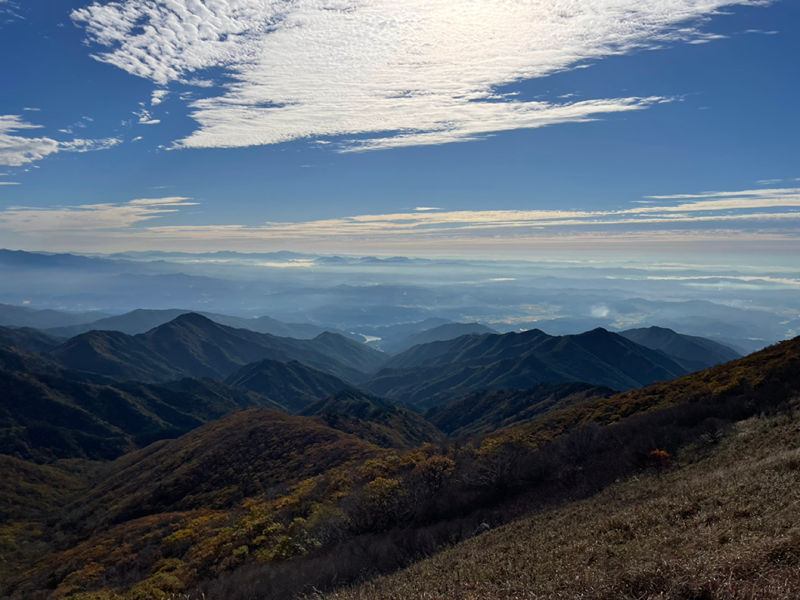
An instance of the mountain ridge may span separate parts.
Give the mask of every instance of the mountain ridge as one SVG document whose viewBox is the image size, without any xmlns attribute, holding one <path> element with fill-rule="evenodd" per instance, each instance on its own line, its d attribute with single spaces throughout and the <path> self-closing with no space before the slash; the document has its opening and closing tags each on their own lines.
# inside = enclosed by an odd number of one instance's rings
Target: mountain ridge
<svg viewBox="0 0 800 600">
<path fill-rule="evenodd" d="M 527 389 L 542 383 L 566 383 L 579 381 L 620 390 L 637 388 L 657 381 L 670 380 L 686 374 L 687 370 L 662 352 L 646 348 L 614 333 L 600 328 L 579 335 L 555 337 L 538 330 L 497 335 L 465 336 L 448 341 L 416 346 L 390 359 L 361 386 L 380 396 L 410 403 L 424 409 L 451 402 L 478 390 Z"/>
<path fill-rule="evenodd" d="M 124 378 L 155 382 L 184 377 L 224 379 L 246 364 L 267 358 L 281 361 L 298 360 L 307 365 L 350 382 L 356 382 L 364 378 L 365 374 L 361 369 L 374 367 L 384 361 L 384 355 L 378 351 L 335 334 L 324 333 L 311 340 L 283 338 L 242 329 L 234 329 L 214 322 L 196 313 L 189 313 L 180 316 L 143 334 L 131 336 L 118 332 L 106 332 L 94 331 L 74 337 L 49 353 L 50 357 L 68 368 L 99 373 Z"/>
<path fill-rule="evenodd" d="M 279 337 L 289 337 L 297 339 L 312 339 L 324 331 L 330 331 L 360 342 L 364 337 L 335 329 L 326 328 L 307 323 L 286 323 L 267 316 L 247 318 L 209 312 L 183 309 L 137 309 L 123 314 L 107 317 L 86 323 L 49 329 L 44 332 L 61 337 L 73 337 L 93 330 L 106 331 L 118 331 L 131 335 L 141 334 L 183 315 L 192 313 L 199 314 L 217 323 L 235 328 L 246 329 L 260 333 L 265 333 Z"/>
</svg>

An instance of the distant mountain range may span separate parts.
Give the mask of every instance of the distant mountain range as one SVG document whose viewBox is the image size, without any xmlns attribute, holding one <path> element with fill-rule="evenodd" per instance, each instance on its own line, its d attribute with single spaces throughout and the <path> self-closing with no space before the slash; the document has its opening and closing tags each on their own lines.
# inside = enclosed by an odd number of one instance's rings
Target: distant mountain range
<svg viewBox="0 0 800 600">
<path fill-rule="evenodd" d="M 670 329 L 659 327 L 650 327 L 623 331 L 620 335 L 645 347 L 663 352 L 690 371 L 698 371 L 740 358 L 742 354 L 727 346 L 705 338 L 680 334 Z"/>
<path fill-rule="evenodd" d="M 142 333 L 169 322 L 182 315 L 194 312 L 220 324 L 235 328 L 246 329 L 260 333 L 265 333 L 279 337 L 289 337 L 299 339 L 311 339 L 325 332 L 337 333 L 356 341 L 364 341 L 363 336 L 331 328 L 325 328 L 305 323 L 285 323 L 266 316 L 255 318 L 245 318 L 219 314 L 178 309 L 156 310 L 138 309 L 122 315 L 103 318 L 92 322 L 62 327 L 48 328 L 46 332 L 52 335 L 68 338 L 94 330 L 107 331 L 117 331 L 131 335 Z"/>
<path fill-rule="evenodd" d="M 109 317 L 107 313 L 98 312 L 76 313 L 70 313 L 54 310 L 37 310 L 22 306 L 14 306 L 6 304 L 0 304 L 0 326 L 13 327 L 28 327 L 42 330 L 61 327 L 77 326 Z"/>
<path fill-rule="evenodd" d="M 410 335 L 393 343 L 388 343 L 381 346 L 381 350 L 389 354 L 398 354 L 417 345 L 440 341 L 448 341 L 462 336 L 469 335 L 499 334 L 496 330 L 478 323 L 448 323 Z"/>
<path fill-rule="evenodd" d="M 188 313 L 145 333 L 133 336 L 111 331 L 94 331 L 77 336 L 50 352 L 49 356 L 64 367 L 124 379 L 159 382 L 185 377 L 224 379 L 245 365 L 266 358 L 282 361 L 298 360 L 305 364 L 350 382 L 359 382 L 365 378 L 365 374 L 383 362 L 385 356 L 376 350 L 338 335 L 325 332 L 311 340 L 284 338 L 221 325 L 195 313 Z"/>
<path fill-rule="evenodd" d="M 0 328 L 0 343 L 45 354 L 64 369 L 123 380 L 135 380 L 156 383 L 189 377 L 227 380 L 265 395 L 294 413 L 325 396 L 359 386 L 378 396 L 409 403 L 421 410 L 450 402 L 480 390 L 524 390 L 543 383 L 585 382 L 623 391 L 676 377 L 737 358 L 739 353 L 721 344 L 694 336 L 681 335 L 664 328 L 637 329 L 617 334 L 600 329 L 573 336 L 550 336 L 536 329 L 521 333 L 495 334 L 484 325 L 447 323 L 409 335 L 395 347 L 412 346 L 394 357 L 333 333 L 323 332 L 311 339 L 286 338 L 223 325 L 199 314 L 179 312 L 174 319 L 135 336 L 115 331 L 93 331 L 75 336 L 57 346 L 62 339 L 31 329 Z M 171 311 L 135 311 L 124 316 L 132 327 L 140 329 L 171 315 Z M 270 380 L 280 382 L 281 390 L 273 389 Z M 273 369 L 282 371 L 276 380 Z"/>
<path fill-rule="evenodd" d="M 580 335 L 556 337 L 534 330 L 518 334 L 464 336 L 453 340 L 416 346 L 387 361 L 363 386 L 375 394 L 427 408 L 446 403 L 481 389 L 527 389 L 542 383 L 563 383 L 579 381 L 621 390 L 636 388 L 658 381 L 669 380 L 688 373 L 687 369 L 662 352 L 644 347 L 620 335 L 597 329 Z"/>
<path fill-rule="evenodd" d="M 463 335 L 449 340 L 419 344 L 392 358 L 367 346 L 327 332 L 311 340 L 284 338 L 228 327 L 191 312 L 135 337 L 114 331 L 92 331 L 64 341 L 31 328 L 0 328 L 0 377 L 5 394 L 0 400 L 0 453 L 46 462 L 61 457 L 109 458 L 161 438 L 171 438 L 231 412 L 250 407 L 269 407 L 310 417 L 320 423 L 384 447 L 406 447 L 437 439 L 441 435 L 468 436 L 522 424 L 555 410 L 611 395 L 610 388 L 631 389 L 655 381 L 673 379 L 695 368 L 702 360 L 719 362 L 734 352 L 713 342 L 660 329 L 627 332 L 655 350 L 601 329 L 575 336 L 553 337 L 537 331 L 514 334 Z M 436 336 L 484 329 L 470 324 L 447 324 Z M 415 404 L 415 410 L 432 409 L 421 416 L 402 403 Z"/>
</svg>

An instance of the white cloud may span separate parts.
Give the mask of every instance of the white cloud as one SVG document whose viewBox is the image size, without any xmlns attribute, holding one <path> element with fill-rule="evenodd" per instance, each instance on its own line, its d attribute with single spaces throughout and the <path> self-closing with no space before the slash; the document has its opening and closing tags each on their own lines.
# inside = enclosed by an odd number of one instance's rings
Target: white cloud
<svg viewBox="0 0 800 600">
<path fill-rule="evenodd" d="M 420 212 L 429 211 L 434 211 L 441 210 L 440 208 L 436 207 L 417 207 L 413 209 Z"/>
<path fill-rule="evenodd" d="M 10 182 L 0 181 L 0 186 L 5 185 L 20 185 L 20 183 L 16 182 Z"/>
<path fill-rule="evenodd" d="M 17 115 L 0 115 L 0 165 L 18 167 L 42 159 L 51 154 L 59 152 L 88 152 L 108 149 L 121 143 L 121 139 L 117 138 L 93 139 L 75 139 L 65 142 L 60 142 L 47 137 L 24 137 L 11 134 L 20 131 L 42 128 L 24 121 Z M 72 130 L 58 130 L 64 133 L 72 133 Z"/>
<path fill-rule="evenodd" d="M 161 104 L 166 98 L 170 93 L 168 90 L 159 89 L 152 92 L 151 105 L 154 106 Z"/>
<path fill-rule="evenodd" d="M 180 79 L 179 82 L 183 84 L 197 87 L 210 88 L 216 85 L 214 81 L 205 79 L 195 78 L 189 79 Z"/>
<path fill-rule="evenodd" d="M 132 113 L 138 117 L 138 124 L 149 125 L 159 124 L 161 121 L 157 119 L 153 119 L 148 111 L 142 108 L 140 111 Z"/>
<path fill-rule="evenodd" d="M 23 108 L 23 112 L 24 111 L 38 112 L 42 110 L 40 108 L 36 108 L 26 107 L 27 108 Z"/>
<path fill-rule="evenodd" d="M 142 138 L 143 140 L 143 136 L 137 136 L 130 141 L 132 142 L 136 142 L 141 140 Z"/>
<path fill-rule="evenodd" d="M 178 212 L 179 207 L 197 205 L 188 198 L 178 197 L 133 200 L 125 204 L 107 204 L 44 208 L 20 207 L 10 207 L 0 213 L 0 228 L 14 232 L 35 233 L 56 233 L 112 231 L 131 227 L 137 223 L 157 218 L 166 214 Z"/>
<path fill-rule="evenodd" d="M 183 197 L 135 200 L 124 204 L 106 204 L 44 209 L 17 207 L 0 212 L 0 229 L 41 237 L 52 234 L 88 243 L 112 237 L 151 246 L 191 244 L 220 248 L 261 244 L 274 247 L 292 245 L 321 249 L 339 246 L 399 249 L 404 246 L 423 248 L 517 247 L 518 243 L 563 245 L 576 244 L 603 247 L 618 243 L 661 244 L 666 248 L 677 243 L 702 243 L 706 241 L 734 246 L 740 242 L 800 245 L 800 188 L 738 192 L 724 192 L 698 200 L 694 194 L 676 204 L 650 205 L 606 211 L 572 209 L 463 211 L 418 211 L 389 214 L 361 215 L 305 222 L 269 222 L 259 226 L 236 225 L 163 225 L 133 226 L 196 204 Z"/>
<path fill-rule="evenodd" d="M 7 0 L 0 0 L 0 16 L 5 17 L 5 21 L 0 20 L 0 26 L 16 19 L 25 19 L 19 11 L 19 7 L 18 3 Z"/>
<path fill-rule="evenodd" d="M 37 138 L 33 137 L 24 137 L 12 134 L 20 131 L 40 128 L 40 126 L 30 124 L 22 120 L 20 116 L 12 115 L 0 115 L 0 165 L 17 167 L 42 159 L 48 155 L 58 151 L 58 142 L 46 137 Z"/>
<path fill-rule="evenodd" d="M 666 99 L 628 97 L 569 102 L 553 103 L 524 101 L 513 95 L 497 94 L 497 88 L 587 65 L 591 61 L 680 41 L 706 43 L 724 36 L 697 31 L 691 23 L 732 5 L 763 4 L 760 0 L 540 0 L 536 2 L 424 0 L 213 0 L 130 0 L 94 4 L 72 12 L 73 21 L 84 26 L 92 40 L 107 47 L 96 58 L 163 86 L 173 81 L 197 86 L 197 75 L 212 67 L 226 72 L 220 96 L 195 100 L 191 105 L 200 129 L 175 144 L 180 147 L 235 147 L 270 144 L 314 136 L 360 136 L 343 144 L 342 150 L 358 151 L 475 140 L 495 132 L 593 120 L 612 113 L 643 109 Z"/>
<path fill-rule="evenodd" d="M 70 152 L 76 152 L 81 153 L 104 150 L 114 147 L 122 142 L 122 138 L 106 138 L 93 140 L 85 139 L 75 139 L 69 142 L 61 142 L 59 146 L 59 151 Z"/>
</svg>

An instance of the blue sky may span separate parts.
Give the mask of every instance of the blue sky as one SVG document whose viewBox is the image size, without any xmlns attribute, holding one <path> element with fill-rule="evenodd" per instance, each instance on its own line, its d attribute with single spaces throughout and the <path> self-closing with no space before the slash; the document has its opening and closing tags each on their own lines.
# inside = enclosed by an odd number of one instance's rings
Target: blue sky
<svg viewBox="0 0 800 600">
<path fill-rule="evenodd" d="M 800 94 L 800 7 L 795 1 L 733 2 L 722 0 L 589 0 L 558 2 L 331 0 L 170 0 L 24 2 L 0 0 L 0 51 L 5 58 L 0 84 L 0 246 L 32 250 L 288 250 L 417 255 L 497 254 L 526 257 L 548 253 L 671 253 L 797 256 L 800 200 L 797 99 Z"/>
</svg>

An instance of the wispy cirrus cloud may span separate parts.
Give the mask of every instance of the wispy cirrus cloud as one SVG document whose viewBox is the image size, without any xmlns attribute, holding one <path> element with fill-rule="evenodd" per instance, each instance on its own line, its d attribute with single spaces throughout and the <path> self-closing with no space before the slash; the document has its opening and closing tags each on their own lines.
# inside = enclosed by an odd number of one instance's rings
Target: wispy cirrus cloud
<svg viewBox="0 0 800 600">
<path fill-rule="evenodd" d="M 29 130 L 41 129 L 41 126 L 25 122 L 20 115 L 0 115 L 0 165 L 18 167 L 37 161 L 57 152 L 77 152 L 81 153 L 108 149 L 121 143 L 121 138 L 85 139 L 78 138 L 65 142 L 60 142 L 48 137 L 28 137 L 18 134 Z M 64 130 L 61 132 L 71 134 L 72 130 Z"/>
<path fill-rule="evenodd" d="M 18 3 L 10 0 L 0 0 L 0 26 L 18 19 L 24 19 L 22 12 Z"/>
<path fill-rule="evenodd" d="M 788 242 L 800 245 L 800 188 L 677 195 L 659 203 L 605 211 L 569 210 L 500 210 L 478 211 L 428 210 L 385 214 L 361 215 L 301 222 L 268 222 L 258 226 L 227 224 L 210 225 L 158 224 L 152 221 L 197 203 L 188 198 L 174 197 L 152 200 L 137 200 L 123 204 L 106 204 L 46 209 L 16 207 L 0 212 L 0 228 L 40 239 L 45 235 L 99 244 L 105 239 L 128 240 L 131 244 L 152 247 L 203 245 L 220 249 L 251 246 L 329 248 L 333 245 L 376 249 L 414 247 L 416 252 L 429 248 L 469 249 L 470 245 L 518 248 L 520 244 L 593 244 L 600 248 L 616 243 L 645 245 L 711 241 L 723 244 Z"/>
<path fill-rule="evenodd" d="M 126 2 L 96 2 L 71 14 L 74 22 L 85 27 L 91 40 L 106 47 L 94 57 L 164 87 L 173 82 L 191 83 L 208 69 L 223 69 L 219 95 L 195 100 L 190 105 L 199 128 L 175 147 L 234 147 L 273 144 L 301 138 L 344 136 L 339 151 L 360 151 L 476 140 L 496 132 L 594 120 L 615 113 L 642 110 L 670 98 L 626 97 L 573 101 L 565 94 L 559 102 L 525 101 L 513 93 L 498 93 L 502 87 L 587 65 L 588 61 L 660 47 L 669 42 L 708 43 L 724 36 L 698 30 L 697 22 L 729 6 L 766 3 L 762 0 L 546 0 L 537 2 L 422 0 L 294 0 L 216 0 L 212 3 L 192 0 L 130 0 Z"/>
<path fill-rule="evenodd" d="M 180 197 L 169 197 L 157 199 L 138 199 L 122 204 L 100 204 L 76 206 L 43 208 L 27 207 L 10 207 L 0 212 L 0 228 L 13 232 L 22 233 L 51 234 L 56 233 L 67 236 L 71 233 L 85 234 L 89 232 L 115 231 L 127 229 L 139 223 L 177 212 L 180 207 L 197 205 L 188 198 Z"/>
<path fill-rule="evenodd" d="M 105 150 L 109 149 L 122 143 L 122 138 L 103 138 L 101 139 L 75 139 L 69 142 L 61 142 L 59 145 L 59 151 L 81 153 Z"/>
<path fill-rule="evenodd" d="M 58 151 L 58 142 L 46 137 L 26 137 L 17 134 L 20 132 L 39 128 L 41 127 L 25 122 L 19 115 L 0 115 L 0 165 L 18 167 L 42 159 L 47 156 Z"/>
</svg>

